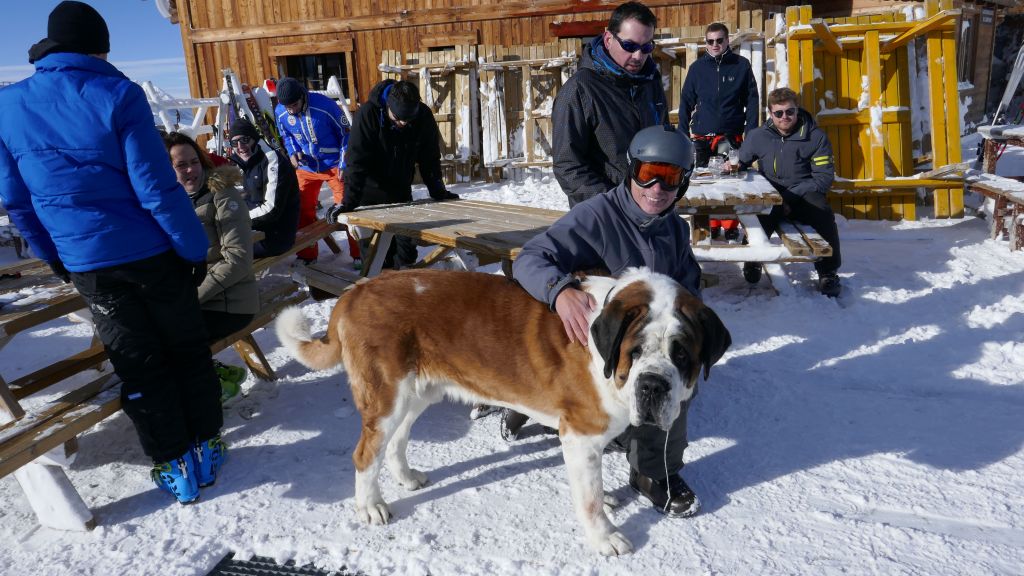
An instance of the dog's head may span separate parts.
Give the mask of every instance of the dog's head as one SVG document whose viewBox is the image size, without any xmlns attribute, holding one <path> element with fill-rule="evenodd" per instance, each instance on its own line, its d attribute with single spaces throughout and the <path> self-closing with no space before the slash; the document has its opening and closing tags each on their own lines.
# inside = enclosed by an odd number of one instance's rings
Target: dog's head
<svg viewBox="0 0 1024 576">
<path fill-rule="evenodd" d="M 597 317 L 591 324 L 592 345 L 600 355 L 606 380 L 612 385 L 618 398 L 629 407 L 629 418 L 632 425 L 653 424 L 667 430 L 680 412 L 680 403 L 692 397 L 701 368 L 707 380 L 711 366 L 719 360 L 731 343 L 731 336 L 715 312 L 669 277 L 642 268 L 630 270 L 616 281 Z"/>
</svg>

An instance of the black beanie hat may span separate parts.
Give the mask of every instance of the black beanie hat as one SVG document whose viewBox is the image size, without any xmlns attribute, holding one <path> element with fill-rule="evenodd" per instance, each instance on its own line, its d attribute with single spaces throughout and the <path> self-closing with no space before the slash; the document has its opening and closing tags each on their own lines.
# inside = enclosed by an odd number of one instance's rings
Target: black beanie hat
<svg viewBox="0 0 1024 576">
<path fill-rule="evenodd" d="M 33 62 L 48 54 L 58 52 L 67 52 L 85 54 L 105 54 L 110 52 L 109 33 L 107 24 L 101 15 L 91 6 L 82 2 L 71 0 L 65 0 L 56 6 L 48 17 L 47 37 L 30 49 L 30 62 Z"/>
<path fill-rule="evenodd" d="M 247 136 L 257 140 L 260 139 L 260 135 L 257 129 L 248 119 L 240 118 L 230 124 L 229 131 L 230 136 L 233 138 L 237 136 Z"/>
<path fill-rule="evenodd" d="M 415 119 L 418 113 L 420 101 L 418 92 L 415 88 L 415 85 L 405 82 L 412 86 L 416 96 L 415 101 L 410 102 L 404 101 L 399 97 L 396 90 L 397 83 L 390 86 L 389 93 L 387 97 L 387 106 L 397 119 L 404 122 L 409 122 Z"/>
<path fill-rule="evenodd" d="M 295 78 L 289 77 L 285 77 L 278 82 L 277 87 L 277 97 L 280 104 L 287 106 L 298 102 L 305 94 L 305 90 L 299 82 Z"/>
</svg>

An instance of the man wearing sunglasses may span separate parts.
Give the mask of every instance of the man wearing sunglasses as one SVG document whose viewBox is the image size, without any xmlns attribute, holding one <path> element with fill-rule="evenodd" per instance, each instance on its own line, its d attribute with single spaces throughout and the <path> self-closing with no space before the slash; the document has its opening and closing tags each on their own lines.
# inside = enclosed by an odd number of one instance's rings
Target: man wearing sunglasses
<svg viewBox="0 0 1024 576">
<path fill-rule="evenodd" d="M 690 133 L 696 149 L 696 166 L 706 167 L 712 154 L 727 154 L 730 150 L 739 148 L 745 134 L 758 126 L 759 91 L 750 62 L 744 57 L 732 52 L 729 46 L 729 30 L 723 23 L 712 23 L 705 31 L 705 55 L 697 60 L 689 69 L 680 95 L 679 126 Z M 710 223 L 713 236 L 717 236 L 719 228 L 724 229 L 727 240 L 738 236 L 738 222 L 734 220 L 714 220 Z"/>
<path fill-rule="evenodd" d="M 832 248 L 832 256 L 820 259 L 815 264 L 820 292 L 829 297 L 836 297 L 842 292 L 838 273 L 841 263 L 840 243 L 834 214 L 827 200 L 827 193 L 835 177 L 831 144 L 825 132 L 817 126 L 810 113 L 798 107 L 798 95 L 790 88 L 778 88 L 769 93 L 767 100 L 770 116 L 765 125 L 751 132 L 739 151 L 741 167 L 758 161 L 759 171 L 780 192 L 784 203 L 774 207 L 770 214 L 758 216 L 767 235 L 771 235 L 783 220 L 788 219 L 811 226 Z M 761 264 L 747 262 L 744 266 L 744 277 L 751 283 L 756 283 L 761 278 Z"/>
<path fill-rule="evenodd" d="M 242 170 L 244 195 L 253 229 L 264 232 L 265 238 L 255 243 L 253 257 L 258 258 L 282 254 L 292 247 L 298 227 L 299 209 L 299 186 L 295 170 L 281 151 L 277 151 L 262 143 L 260 133 L 248 119 L 240 118 L 230 125 L 229 129 L 232 154 L 229 159 Z"/>
<path fill-rule="evenodd" d="M 560 316 L 569 340 L 586 346 L 588 341 L 588 315 L 596 305 L 591 296 L 579 289 L 575 271 L 603 270 L 616 277 L 631 267 L 645 266 L 656 272 L 668 275 L 699 298 L 701 270 L 690 247 L 689 227 L 674 211 L 675 202 L 685 194 L 693 168 L 694 147 L 685 135 L 666 126 L 654 126 L 639 131 L 628 147 L 628 175 L 618 186 L 578 204 L 548 229 L 526 243 L 513 265 L 513 276 L 533 297 L 546 304 Z M 649 425 L 628 428 L 609 448 L 614 451 L 625 451 L 631 469 L 628 483 L 658 510 L 671 516 L 684 517 L 696 514 L 700 501 L 680 476 L 686 444 L 686 414 L 691 400 L 685 403 L 681 413 L 668 432 Z M 506 412 L 504 423 L 518 414 Z M 514 418 L 521 427 L 526 417 Z M 518 429 L 509 431 L 513 439 Z"/>
<path fill-rule="evenodd" d="M 660 72 L 651 55 L 654 49 L 653 38 L 657 20 L 649 8 L 638 2 L 627 2 L 614 10 L 606 30 L 584 49 L 579 69 L 558 92 L 553 109 L 553 171 L 571 206 L 611 189 L 627 177 L 626 149 L 632 137 L 643 128 L 667 123 L 666 105 Z"/>
</svg>

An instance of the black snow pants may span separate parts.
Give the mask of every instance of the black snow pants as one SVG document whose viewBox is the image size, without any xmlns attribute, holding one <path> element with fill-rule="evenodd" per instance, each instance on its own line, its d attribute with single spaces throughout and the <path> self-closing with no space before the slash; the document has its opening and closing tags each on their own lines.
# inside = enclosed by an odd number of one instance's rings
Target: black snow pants
<svg viewBox="0 0 1024 576">
<path fill-rule="evenodd" d="M 121 397 L 123 409 L 133 422 L 145 453 L 157 464 L 182 456 L 195 441 L 208 439 L 218 434 L 223 423 L 219 380 L 214 370 L 205 327 L 189 265 L 173 252 L 168 252 L 141 260 L 87 272 L 70 274 L 75 286 L 88 304 L 98 332 L 116 373 L 122 380 Z"/>
<path fill-rule="evenodd" d="M 666 472 L 671 476 L 679 472 L 683 466 L 684 452 L 688 444 L 687 435 L 687 415 L 690 405 L 696 396 L 696 389 L 693 397 L 682 404 L 680 413 L 667 432 L 653 425 L 631 426 L 616 438 L 616 442 L 626 448 L 626 455 L 630 466 L 644 476 L 656 479 L 665 478 Z"/>
<path fill-rule="evenodd" d="M 834 214 L 831 207 L 819 208 L 800 198 L 790 194 L 785 200 L 785 205 L 775 205 L 769 214 L 759 216 L 759 221 L 767 236 L 770 236 L 777 231 L 779 225 L 783 220 L 788 219 L 811 227 L 832 247 L 832 255 L 814 262 L 815 268 L 819 277 L 836 273 L 842 264 L 839 236 Z M 790 214 L 785 216 L 785 206 L 789 206 Z"/>
</svg>

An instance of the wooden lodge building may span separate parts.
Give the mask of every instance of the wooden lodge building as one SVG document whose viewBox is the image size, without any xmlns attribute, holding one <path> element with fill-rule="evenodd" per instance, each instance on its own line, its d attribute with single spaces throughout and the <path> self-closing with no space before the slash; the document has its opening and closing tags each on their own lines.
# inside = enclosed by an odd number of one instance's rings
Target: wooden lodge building
<svg viewBox="0 0 1024 576">
<path fill-rule="evenodd" d="M 192 97 L 209 98 L 220 93 L 225 67 L 234 70 L 242 82 L 259 86 L 266 78 L 295 77 L 314 90 L 326 90 L 328 77 L 337 77 L 353 111 L 380 79 L 400 77 L 419 82 L 424 99 L 434 110 L 442 136 L 442 154 L 448 182 L 490 177 L 504 169 L 550 165 L 551 105 L 558 88 L 573 72 L 582 44 L 601 32 L 618 0 L 161 0 L 181 32 Z M 926 0 L 922 2 L 859 0 L 784 2 L 747 0 L 643 0 L 658 16 L 657 51 L 670 108 L 676 109 L 687 66 L 703 53 L 703 29 L 717 20 L 730 26 L 733 49 L 750 58 L 764 94 L 772 88 L 787 84 L 803 96 L 802 105 L 818 116 L 837 151 L 837 174 L 843 181 L 830 197 L 834 208 L 851 218 L 915 218 L 916 188 L 894 187 L 892 177 L 911 177 L 926 161 L 937 167 L 960 163 L 960 135 L 982 121 L 988 96 L 994 31 L 1006 10 L 1017 7 L 1021 0 Z M 935 188 L 936 216 L 962 214 L 962 191 Z"/>
</svg>

